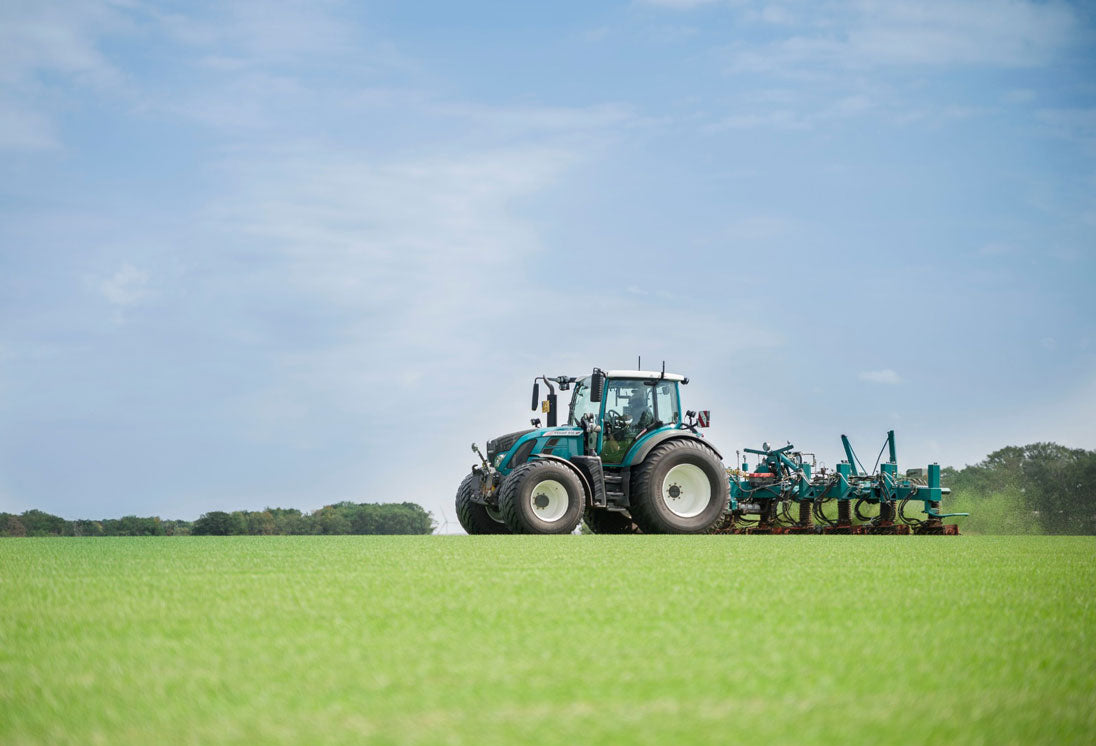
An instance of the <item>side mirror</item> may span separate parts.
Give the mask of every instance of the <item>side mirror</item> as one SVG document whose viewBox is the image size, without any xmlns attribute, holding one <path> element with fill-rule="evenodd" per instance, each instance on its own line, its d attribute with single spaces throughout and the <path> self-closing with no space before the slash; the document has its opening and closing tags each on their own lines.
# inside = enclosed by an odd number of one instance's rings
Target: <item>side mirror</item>
<svg viewBox="0 0 1096 746">
<path fill-rule="evenodd" d="M 536 381 L 534 381 L 532 392 L 532 397 L 531 410 L 535 411 L 538 407 L 539 399 L 539 383 Z"/>
<path fill-rule="evenodd" d="M 598 403 L 602 401 L 606 379 L 606 375 L 604 371 L 596 368 L 593 371 L 590 384 L 590 398 L 591 402 Z"/>
</svg>

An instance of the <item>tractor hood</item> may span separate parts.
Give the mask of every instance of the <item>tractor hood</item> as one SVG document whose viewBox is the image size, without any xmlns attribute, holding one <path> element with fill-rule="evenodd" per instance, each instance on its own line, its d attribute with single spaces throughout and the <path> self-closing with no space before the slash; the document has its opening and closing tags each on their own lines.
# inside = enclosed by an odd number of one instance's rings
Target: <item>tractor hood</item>
<svg viewBox="0 0 1096 746">
<path fill-rule="evenodd" d="M 502 453 L 507 451 L 523 436 L 534 431 L 534 429 L 526 429 L 502 435 L 494 439 L 488 441 L 486 445 L 487 451 L 487 458 L 489 462 L 493 462 L 498 453 Z"/>
<path fill-rule="evenodd" d="M 535 441 L 541 439 L 564 438 L 575 438 L 583 435 L 583 428 L 567 425 L 551 427 L 527 429 L 499 436 L 487 442 L 487 458 L 493 465 L 496 457 L 513 449 L 518 442 Z"/>
</svg>

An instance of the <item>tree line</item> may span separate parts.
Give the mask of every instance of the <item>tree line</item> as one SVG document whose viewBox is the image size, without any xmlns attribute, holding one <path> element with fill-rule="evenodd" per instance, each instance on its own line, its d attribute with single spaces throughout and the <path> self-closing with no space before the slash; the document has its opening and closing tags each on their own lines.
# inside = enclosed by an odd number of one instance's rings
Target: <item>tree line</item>
<svg viewBox="0 0 1096 746">
<path fill-rule="evenodd" d="M 971 512 L 971 517 L 959 519 L 961 529 L 982 533 L 999 533 L 1096 534 L 1096 451 L 1070 448 L 1054 443 L 1036 443 L 1023 446 L 1009 446 L 989 454 L 983 461 L 957 470 L 950 467 L 942 469 L 942 483 L 953 491 L 942 505 L 949 511 Z"/>
<path fill-rule="evenodd" d="M 196 535 L 319 535 L 358 534 L 364 535 L 431 534 L 436 525 L 430 513 L 416 503 L 365 503 L 339 502 L 308 513 L 292 508 L 270 508 L 260 511 L 212 511 L 204 514 L 194 521 L 162 519 L 158 517 L 127 516 L 115 519 L 87 520 L 69 520 L 37 510 L 29 510 L 20 514 L 0 513 L 0 536 L 8 537 L 75 536 L 173 536 Z"/>
</svg>

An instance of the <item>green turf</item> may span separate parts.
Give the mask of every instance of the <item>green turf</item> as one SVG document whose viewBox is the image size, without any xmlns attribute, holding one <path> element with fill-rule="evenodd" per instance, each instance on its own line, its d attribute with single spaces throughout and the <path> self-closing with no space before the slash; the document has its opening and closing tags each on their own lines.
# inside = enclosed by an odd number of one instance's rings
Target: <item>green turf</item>
<svg viewBox="0 0 1096 746">
<path fill-rule="evenodd" d="M 797 743 L 1093 743 L 1096 733 L 1096 539 L 1041 537 L 605 537 L 349 537 L 0 539 L 0 744 L 347 743 Z"/>
</svg>

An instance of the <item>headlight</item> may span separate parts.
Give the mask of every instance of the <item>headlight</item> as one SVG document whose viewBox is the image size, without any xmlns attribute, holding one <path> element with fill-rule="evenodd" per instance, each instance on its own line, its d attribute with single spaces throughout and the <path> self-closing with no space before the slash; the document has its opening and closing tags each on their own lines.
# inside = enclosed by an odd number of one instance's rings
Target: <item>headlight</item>
<svg viewBox="0 0 1096 746">
<path fill-rule="evenodd" d="M 498 454 L 494 460 L 494 467 L 499 468 L 504 460 L 507 453 L 503 452 L 503 453 Z"/>
</svg>

